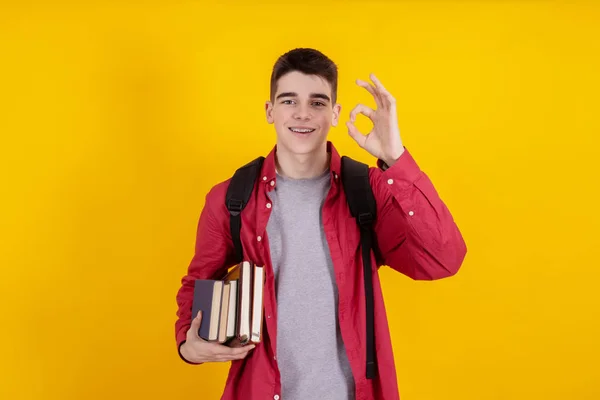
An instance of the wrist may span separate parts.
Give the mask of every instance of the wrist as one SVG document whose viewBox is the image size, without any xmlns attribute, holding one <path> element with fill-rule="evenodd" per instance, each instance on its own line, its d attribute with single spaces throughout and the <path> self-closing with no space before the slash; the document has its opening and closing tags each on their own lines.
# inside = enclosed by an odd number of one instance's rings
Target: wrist
<svg viewBox="0 0 600 400">
<path fill-rule="evenodd" d="M 385 164 L 388 168 L 394 165 L 402 155 L 405 151 L 404 147 L 401 147 L 401 149 L 392 153 L 385 154 L 381 159 Z"/>
<path fill-rule="evenodd" d="M 184 341 L 180 344 L 179 349 L 179 354 L 181 358 L 185 361 L 189 363 L 194 363 L 190 360 L 188 352 L 190 346 L 186 345 L 186 341 Z"/>
</svg>

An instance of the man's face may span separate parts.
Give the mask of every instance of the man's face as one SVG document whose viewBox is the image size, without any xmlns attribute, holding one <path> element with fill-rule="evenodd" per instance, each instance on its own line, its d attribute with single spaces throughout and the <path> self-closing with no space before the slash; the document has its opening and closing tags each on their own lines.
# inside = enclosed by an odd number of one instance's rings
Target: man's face
<svg viewBox="0 0 600 400">
<path fill-rule="evenodd" d="M 333 105 L 331 100 L 332 96 L 330 84 L 323 78 L 315 75 L 307 75 L 297 71 L 293 71 L 281 77 L 277 84 L 277 88 L 272 104 L 269 100 L 266 104 L 267 122 L 274 124 L 277 135 L 277 147 L 284 152 L 295 154 L 309 154 L 321 151 L 327 140 L 327 136 L 331 126 L 337 126 L 341 107 L 337 104 Z"/>
</svg>

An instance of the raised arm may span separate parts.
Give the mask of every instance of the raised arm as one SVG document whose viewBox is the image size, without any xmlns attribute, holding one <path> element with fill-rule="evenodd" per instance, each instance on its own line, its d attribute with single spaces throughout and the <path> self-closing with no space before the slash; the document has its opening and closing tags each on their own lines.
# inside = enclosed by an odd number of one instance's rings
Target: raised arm
<svg viewBox="0 0 600 400">
<path fill-rule="evenodd" d="M 397 119 L 396 100 L 375 76 L 371 73 L 373 84 L 357 79 L 357 85 L 365 88 L 373 97 L 377 106 L 375 110 L 360 103 L 350 112 L 350 119 L 347 123 L 348 133 L 361 147 L 378 159 L 378 168 L 370 168 L 370 180 L 377 203 L 378 212 L 375 230 L 379 253 L 378 264 L 385 264 L 414 279 L 438 279 L 455 274 L 460 267 L 466 254 L 466 246 L 461 234 L 450 212 L 439 196 L 431 181 L 419 167 L 403 145 Z M 357 114 L 363 114 L 373 122 L 373 130 L 364 136 L 354 125 Z"/>
</svg>

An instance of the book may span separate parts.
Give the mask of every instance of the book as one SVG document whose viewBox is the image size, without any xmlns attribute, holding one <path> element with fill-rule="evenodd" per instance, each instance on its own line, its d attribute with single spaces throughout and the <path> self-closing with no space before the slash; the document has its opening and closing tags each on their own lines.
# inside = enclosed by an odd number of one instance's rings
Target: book
<svg viewBox="0 0 600 400">
<path fill-rule="evenodd" d="M 236 320 L 235 337 L 243 344 L 249 343 L 250 338 L 251 324 L 251 315 L 252 311 L 251 307 L 252 301 L 252 275 L 253 270 L 250 262 L 246 261 L 242 261 L 242 262 L 229 271 L 223 279 L 226 281 L 237 281 L 238 291 L 237 311 Z"/>
<path fill-rule="evenodd" d="M 235 337 L 237 332 L 236 333 L 237 310 L 238 286 L 237 288 L 238 280 L 233 280 L 228 282 L 230 289 L 230 294 L 228 315 L 227 322 L 226 336 L 226 340 L 229 340 Z"/>
<path fill-rule="evenodd" d="M 262 330 L 264 314 L 263 296 L 265 278 L 264 273 L 264 267 L 254 266 L 253 276 L 252 311 L 252 321 L 250 342 L 255 343 L 261 342 L 262 338 Z"/>
<path fill-rule="evenodd" d="M 221 312 L 222 292 L 223 292 L 224 282 L 219 280 L 195 280 L 192 313 L 192 319 L 202 310 L 202 319 L 198 333 L 201 338 L 207 341 L 214 342 L 218 340 L 219 330 L 219 320 Z"/>
<path fill-rule="evenodd" d="M 220 311 L 219 322 L 218 335 L 217 342 L 224 343 L 227 339 L 226 335 L 227 331 L 227 326 L 229 307 L 230 295 L 230 291 L 231 285 L 226 281 L 223 286 L 222 299 L 221 297 Z"/>
<path fill-rule="evenodd" d="M 192 311 L 192 318 L 196 316 L 199 310 L 202 310 L 203 315 L 198 335 L 205 340 L 218 343 L 225 343 L 234 338 L 238 339 L 241 344 L 260 343 L 262 339 L 262 335 L 264 312 L 264 286 L 265 278 L 264 267 L 255 265 L 248 261 L 243 261 L 230 269 L 225 276 L 220 279 L 199 279 L 195 281 Z"/>
</svg>

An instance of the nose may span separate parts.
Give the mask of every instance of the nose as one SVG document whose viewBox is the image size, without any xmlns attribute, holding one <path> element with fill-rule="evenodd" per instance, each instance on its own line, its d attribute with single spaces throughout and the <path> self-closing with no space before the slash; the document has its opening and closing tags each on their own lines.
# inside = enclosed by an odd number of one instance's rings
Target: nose
<svg viewBox="0 0 600 400">
<path fill-rule="evenodd" d="M 293 117 L 297 120 L 308 120 L 312 117 L 307 106 L 299 105 L 295 110 Z"/>
</svg>

